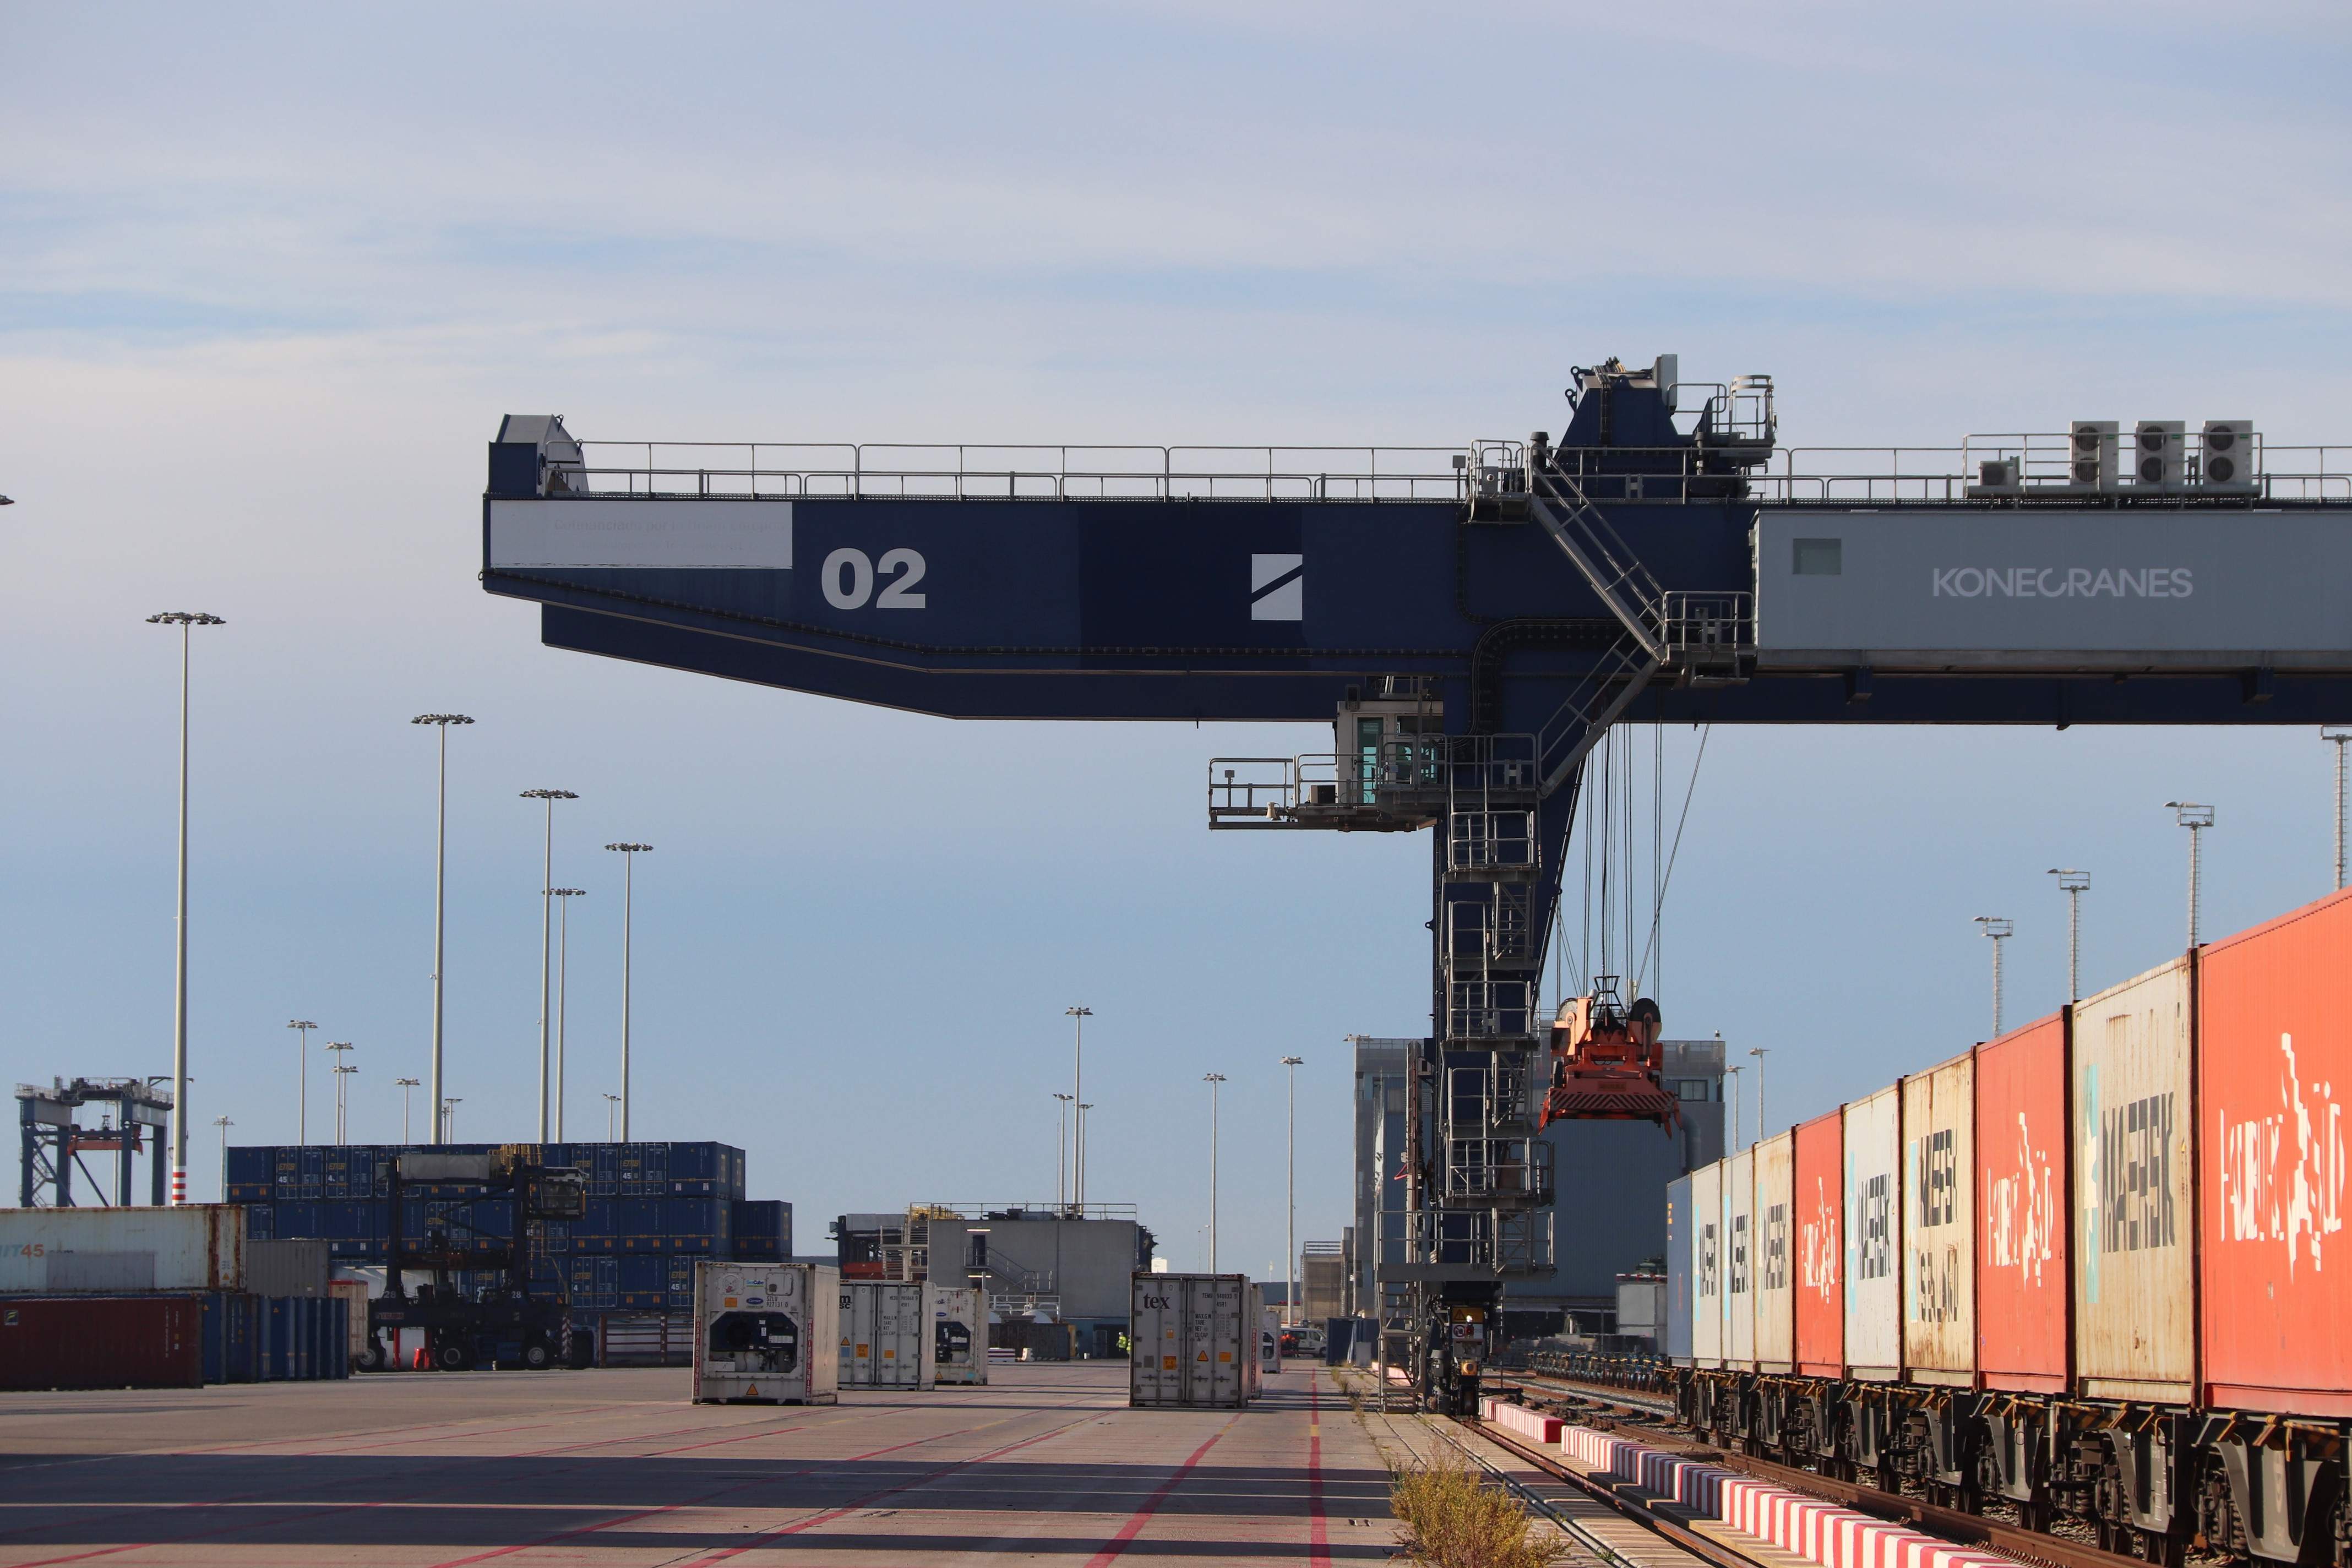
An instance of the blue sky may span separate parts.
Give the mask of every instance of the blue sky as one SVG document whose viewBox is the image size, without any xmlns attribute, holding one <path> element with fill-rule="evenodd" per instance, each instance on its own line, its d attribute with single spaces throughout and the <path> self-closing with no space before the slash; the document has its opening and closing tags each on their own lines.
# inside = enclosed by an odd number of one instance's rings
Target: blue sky
<svg viewBox="0 0 2352 1568">
<path fill-rule="evenodd" d="M 1199 812 L 1208 756 L 1316 748 L 1314 731 L 950 724 L 556 654 L 475 583 L 483 450 L 500 413 L 558 411 L 583 436 L 681 439 L 1450 443 L 1556 424 L 1568 364 L 1675 351 L 1693 377 L 1772 372 L 1792 444 L 1929 444 L 2084 418 L 2254 416 L 2274 442 L 2352 441 L 2347 22 L 2336 5 L 1992 5 L 1930 16 L 1872 5 L 1444 7 L 1376 4 L 953 6 L 0 7 L 0 486 L 7 582 L 0 1049 L 16 1080 L 169 1067 L 173 647 L 144 615 L 187 606 L 228 617 L 198 648 L 194 914 L 195 1108 L 256 1142 L 291 1137 L 291 1016 L 359 1044 L 354 1136 L 396 1135 L 394 1078 L 421 1067 L 429 1006 L 431 752 L 413 712 L 474 713 L 452 749 L 451 1068 L 464 1134 L 525 1136 L 535 1044 L 538 784 L 580 792 L 559 818 L 559 877 L 593 889 L 573 920 L 573 1131 L 599 1131 L 616 1033 L 617 837 L 655 842 L 639 877 L 639 1132 L 744 1143 L 759 1193 L 795 1200 L 804 1243 L 840 1209 L 1046 1194 L 1070 1002 L 1093 1005 L 1094 1194 L 1137 1201 L 1181 1267 L 1199 1262 L 1207 1069 L 1227 1073 L 1225 1262 L 1264 1269 L 1280 1254 L 1281 1055 L 1300 1054 L 1300 1237 L 1336 1237 L 1346 1189 L 1347 1034 L 1421 1031 L 1423 842 L 1206 834 Z M 2322 891 L 2327 880 L 2328 753 L 2311 731 L 1727 731 L 1709 744 L 1667 919 L 1669 1031 L 1769 1046 L 1776 1123 L 1963 1048 L 1983 1027 L 1985 954 L 1969 916 L 2012 914 L 2011 1017 L 2056 1003 L 2064 905 L 2043 868 L 2086 866 L 2085 983 L 2136 973 L 2179 943 L 2182 847 L 2163 801 L 2212 799 L 2208 925 L 2230 930 Z M 1695 737 L 1668 738 L 1677 784 Z"/>
</svg>

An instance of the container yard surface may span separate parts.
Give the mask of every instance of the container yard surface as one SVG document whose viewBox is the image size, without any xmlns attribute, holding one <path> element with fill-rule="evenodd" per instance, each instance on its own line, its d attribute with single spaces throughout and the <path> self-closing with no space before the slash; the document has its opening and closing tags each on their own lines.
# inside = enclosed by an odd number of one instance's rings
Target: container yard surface
<svg viewBox="0 0 2352 1568">
<path fill-rule="evenodd" d="M 845 1391 L 834 1407 L 690 1405 L 685 1370 L 379 1374 L 344 1382 L 9 1395 L 0 1402 L 0 1567 L 94 1562 L 122 1568 L 165 1564 L 604 1565 L 998 1563 L 1040 1561 L 1087 1568 L 1151 1559 L 1238 1564 L 1387 1561 L 1393 1550 L 1383 1462 L 1327 1369 L 1294 1360 L 1247 1410 L 1129 1409 L 1124 1362 L 999 1364 L 987 1386 L 928 1392 Z"/>
</svg>

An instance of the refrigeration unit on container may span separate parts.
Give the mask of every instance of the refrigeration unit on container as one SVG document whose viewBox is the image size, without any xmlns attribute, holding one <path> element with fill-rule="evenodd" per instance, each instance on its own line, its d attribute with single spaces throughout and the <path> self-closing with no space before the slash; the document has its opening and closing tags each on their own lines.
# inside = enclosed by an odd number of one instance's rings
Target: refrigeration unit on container
<svg viewBox="0 0 2352 1568">
<path fill-rule="evenodd" d="M 1724 1319 L 1722 1240 L 1722 1191 L 1725 1163 L 1720 1160 L 1692 1173 L 1691 1181 L 1691 1249 L 1690 1253 L 1692 1358 L 1695 1366 L 1710 1370 L 1723 1366 Z"/>
<path fill-rule="evenodd" d="M 922 1283 L 853 1280 L 841 1282 L 838 1291 L 838 1385 L 844 1388 L 891 1388 L 920 1391 L 934 1388 L 937 1380 L 934 1344 Z"/>
<path fill-rule="evenodd" d="M 839 1369 L 836 1344 L 840 1295 L 837 1271 L 830 1266 L 809 1264 L 752 1264 L 706 1259 L 697 1268 L 692 1378 L 694 1403 L 836 1404 Z"/>
<path fill-rule="evenodd" d="M 201 1387 L 204 1366 L 201 1299 L 194 1294 L 192 1295 L 26 1297 L 0 1300 L 0 1390 Z"/>
<path fill-rule="evenodd" d="M 2240 1409 L 2340 1417 L 2352 1414 L 2352 1238 L 2347 1232 L 2347 1137 L 2343 1105 L 2352 1095 L 2352 894 L 2340 893 L 2201 951 L 2198 978 L 2200 1165 L 2204 1381 L 2210 1404 Z"/>
<path fill-rule="evenodd" d="M 930 1328 L 936 1383 L 942 1385 L 987 1384 L 988 1314 L 984 1294 L 980 1289 L 929 1284 L 924 1287 Z"/>
<path fill-rule="evenodd" d="M 1865 1381 L 1893 1381 L 1900 1376 L 1903 1342 L 1902 1298 L 1898 1249 L 1901 1194 L 1901 1097 L 1898 1084 L 1847 1106 L 1843 1111 L 1843 1220 L 1845 1267 L 1843 1349 L 1851 1377 Z"/>
<path fill-rule="evenodd" d="M 1795 1130 L 1792 1184 L 1796 1213 L 1797 1288 L 1794 1320 L 1798 1369 L 1804 1376 L 1841 1378 L 1844 1371 L 1844 1247 L 1843 1222 L 1843 1108 L 1804 1122 Z"/>
<path fill-rule="evenodd" d="M 1659 1352 L 1676 1363 L 1687 1364 L 1692 1357 L 1693 1248 L 1692 1244 L 1693 1177 L 1686 1174 L 1667 1184 L 1667 1273 L 1664 1310 L 1664 1324 Z"/>
<path fill-rule="evenodd" d="M 1130 1351 L 1130 1406 L 1242 1408 L 1248 1404 L 1255 1358 L 1251 1342 L 1255 1327 L 1250 1282 L 1244 1276 L 1136 1272 L 1131 1279 Z"/>
<path fill-rule="evenodd" d="M 241 1290 L 246 1287 L 246 1210 L 236 1205 L 187 1205 L 172 1206 L 30 1208 L 0 1209 L 0 1294 L 58 1295 L 79 1293 L 110 1294 L 153 1290 Z"/>
<path fill-rule="evenodd" d="M 1258 1328 L 1253 1352 L 1244 1355 L 1245 1398 L 1253 1401 L 1262 1395 L 1267 1314 L 1263 1287 L 1252 1280 L 1246 1287 L 1244 1324 Z M 1278 1321 L 1275 1325 L 1274 1348 L 1278 1357 Z"/>
<path fill-rule="evenodd" d="M 1755 1188 L 1751 1272 L 1753 1277 L 1754 1355 L 1759 1372 L 1784 1376 L 1794 1371 L 1795 1298 L 1792 1266 L 1793 1132 L 1785 1131 L 1759 1142 L 1753 1149 Z"/>
<path fill-rule="evenodd" d="M 2063 1394 L 2068 1388 L 2067 1124 L 2066 1018 L 2062 1013 L 2037 1021 L 1979 1047 L 1976 1064 L 1977 1342 L 1980 1382 L 1989 1390 Z"/>
<path fill-rule="evenodd" d="M 1972 1387 L 1975 1377 L 1974 1052 L 1903 1079 L 1903 1122 L 1906 1154 L 1903 1215 L 1904 1363 L 1914 1382 Z"/>
<path fill-rule="evenodd" d="M 1728 1367 L 1753 1371 L 1755 1357 L 1755 1311 L 1754 1152 L 1751 1148 L 1724 1161 L 1723 1193 L 1724 1362 Z"/>
<path fill-rule="evenodd" d="M 2192 1180 L 2190 962 L 2186 956 L 2076 1004 L 2074 1011 L 2074 1374 L 2078 1392 L 2086 1397 L 2187 1403 L 2193 1395 L 2195 1377 Z"/>
</svg>

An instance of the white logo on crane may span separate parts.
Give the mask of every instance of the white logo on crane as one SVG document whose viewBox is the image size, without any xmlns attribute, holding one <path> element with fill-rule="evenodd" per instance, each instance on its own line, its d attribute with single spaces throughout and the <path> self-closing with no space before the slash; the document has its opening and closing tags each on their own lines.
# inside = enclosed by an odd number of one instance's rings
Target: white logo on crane
<svg viewBox="0 0 2352 1568">
<path fill-rule="evenodd" d="M 1303 621 L 1303 553 L 1253 553 L 1251 557 L 1251 618 L 1255 621 Z"/>
</svg>

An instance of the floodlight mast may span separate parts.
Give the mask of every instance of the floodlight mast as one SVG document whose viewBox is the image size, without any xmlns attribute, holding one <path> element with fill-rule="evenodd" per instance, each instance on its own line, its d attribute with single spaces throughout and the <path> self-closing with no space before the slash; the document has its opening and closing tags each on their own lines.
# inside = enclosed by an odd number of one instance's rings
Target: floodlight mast
<svg viewBox="0 0 2352 1568">
<path fill-rule="evenodd" d="M 1984 935 L 1992 940 L 1991 985 L 1992 1026 L 1990 1037 L 1999 1037 L 2003 1032 L 2002 942 L 2013 933 L 2013 922 L 2009 918 L 1981 916 L 1973 918 Z"/>
</svg>

